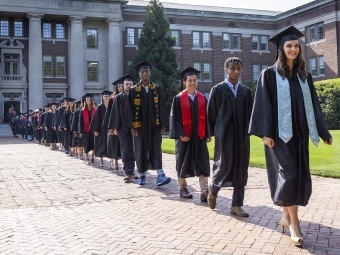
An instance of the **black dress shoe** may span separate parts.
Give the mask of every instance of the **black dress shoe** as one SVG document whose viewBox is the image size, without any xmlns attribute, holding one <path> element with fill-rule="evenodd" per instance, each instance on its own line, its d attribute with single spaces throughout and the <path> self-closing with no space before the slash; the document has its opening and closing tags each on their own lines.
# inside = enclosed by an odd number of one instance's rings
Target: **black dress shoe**
<svg viewBox="0 0 340 255">
<path fill-rule="evenodd" d="M 185 189 L 180 190 L 180 197 L 190 199 L 194 198 L 193 197 L 193 195 L 189 192 L 187 188 L 183 188 Z"/>
</svg>

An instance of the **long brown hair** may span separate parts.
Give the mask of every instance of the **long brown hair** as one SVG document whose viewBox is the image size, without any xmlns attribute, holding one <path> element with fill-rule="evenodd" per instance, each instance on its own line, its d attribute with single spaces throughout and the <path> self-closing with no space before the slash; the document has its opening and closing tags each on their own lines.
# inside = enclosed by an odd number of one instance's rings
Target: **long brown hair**
<svg viewBox="0 0 340 255">
<path fill-rule="evenodd" d="M 73 107 L 71 107 L 70 102 L 67 106 L 66 111 L 68 113 L 75 111 L 76 107 L 75 108 L 75 103 L 73 103 Z"/>
<path fill-rule="evenodd" d="M 91 99 L 91 103 L 89 109 L 86 102 L 86 98 L 85 98 L 83 103 L 83 107 L 82 110 L 86 110 L 84 109 L 90 110 L 94 107 L 94 103 L 92 98 L 89 99 Z"/>
<path fill-rule="evenodd" d="M 300 78 L 304 81 L 307 79 L 307 73 L 305 60 L 303 58 L 302 49 L 300 43 L 299 46 L 299 51 L 298 55 L 294 61 L 294 63 L 293 70 L 291 70 L 287 64 L 287 58 L 284 52 L 284 44 L 281 44 L 278 49 L 278 58 L 276 62 L 277 66 L 278 73 L 284 78 L 288 78 L 288 79 L 292 78 L 293 74 L 294 73 L 298 73 Z"/>
</svg>

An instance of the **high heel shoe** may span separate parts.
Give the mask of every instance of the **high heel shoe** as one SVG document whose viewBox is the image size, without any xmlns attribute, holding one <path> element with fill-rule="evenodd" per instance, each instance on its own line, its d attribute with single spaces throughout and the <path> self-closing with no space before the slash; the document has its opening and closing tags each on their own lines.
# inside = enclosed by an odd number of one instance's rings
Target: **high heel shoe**
<svg viewBox="0 0 340 255">
<path fill-rule="evenodd" d="M 289 229 L 291 236 L 292 243 L 293 242 L 297 244 L 303 244 L 304 240 L 303 242 L 303 237 L 301 236 L 297 236 L 294 230 L 290 224 Z"/>
<path fill-rule="evenodd" d="M 285 233 L 286 228 L 289 228 L 289 226 L 283 219 L 282 217 L 280 221 L 280 222 L 282 229 L 282 233 Z"/>
</svg>

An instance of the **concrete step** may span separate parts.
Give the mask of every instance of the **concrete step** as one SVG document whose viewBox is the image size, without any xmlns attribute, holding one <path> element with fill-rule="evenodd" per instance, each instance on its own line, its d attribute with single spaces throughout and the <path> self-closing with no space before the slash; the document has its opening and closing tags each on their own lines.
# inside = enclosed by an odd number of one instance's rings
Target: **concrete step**
<svg viewBox="0 0 340 255">
<path fill-rule="evenodd" d="M 0 127 L 0 137 L 12 137 L 13 135 L 11 129 L 11 127 L 7 124 L 1 124 Z"/>
</svg>

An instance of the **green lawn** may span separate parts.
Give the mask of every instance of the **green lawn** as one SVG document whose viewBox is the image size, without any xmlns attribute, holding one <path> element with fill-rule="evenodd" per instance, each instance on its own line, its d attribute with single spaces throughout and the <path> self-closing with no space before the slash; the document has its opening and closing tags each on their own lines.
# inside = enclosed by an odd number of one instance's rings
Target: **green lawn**
<svg viewBox="0 0 340 255">
<path fill-rule="evenodd" d="M 321 176 L 330 177 L 340 178 L 340 130 L 332 130 L 331 133 L 333 137 L 333 145 L 329 146 L 324 144 L 323 141 L 320 141 L 319 146 L 315 147 L 311 142 L 309 147 L 310 151 L 310 167 L 312 175 L 317 175 Z M 254 167 L 265 168 L 264 151 L 264 146 L 261 139 L 251 135 L 251 145 L 250 166 Z M 163 138 L 162 147 L 163 152 L 168 153 L 174 154 L 175 146 L 175 140 L 167 138 Z M 209 153 L 211 160 L 213 157 L 214 139 L 208 144 Z"/>
</svg>

